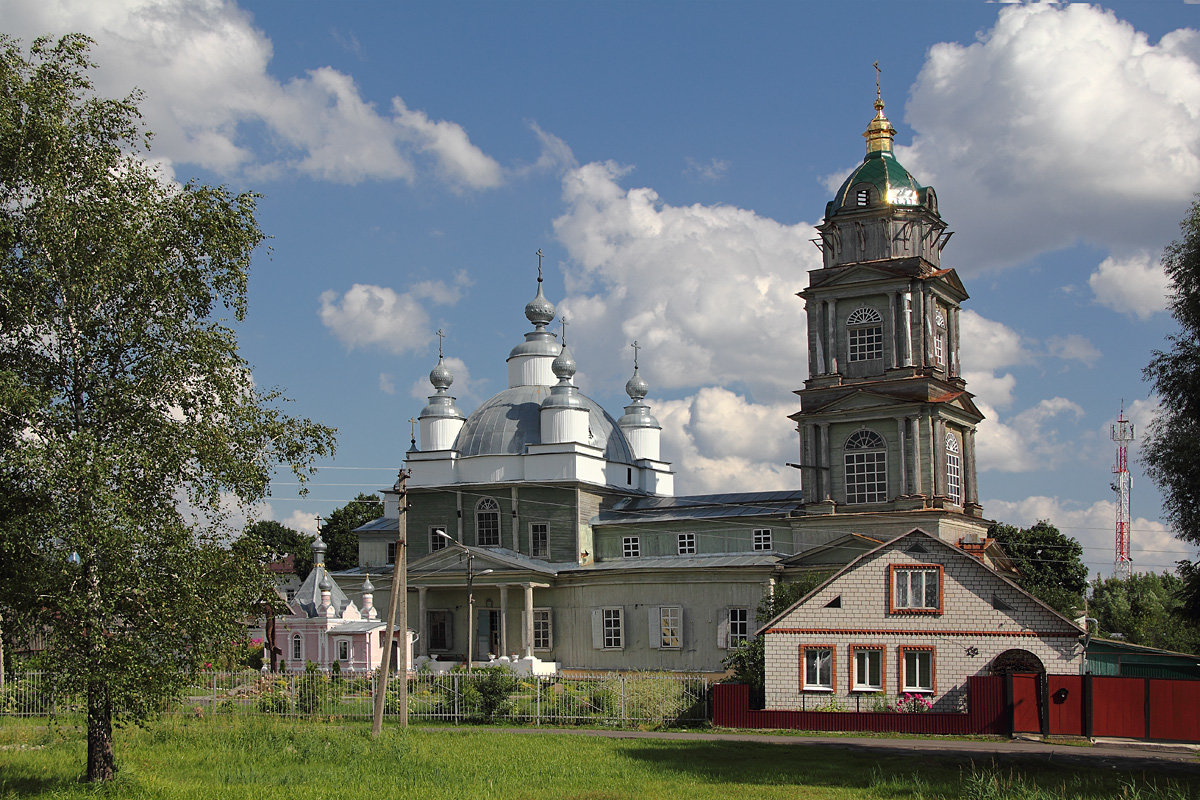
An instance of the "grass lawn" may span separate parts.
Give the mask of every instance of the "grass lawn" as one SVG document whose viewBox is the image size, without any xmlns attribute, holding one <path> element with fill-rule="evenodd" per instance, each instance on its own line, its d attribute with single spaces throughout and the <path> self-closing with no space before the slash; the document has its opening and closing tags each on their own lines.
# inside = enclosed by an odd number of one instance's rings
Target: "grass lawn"
<svg viewBox="0 0 1200 800">
<path fill-rule="evenodd" d="M 144 729 L 130 728 L 117 732 L 118 779 L 110 786 L 93 787 L 80 783 L 86 745 L 81 727 L 0 718 L 0 798 L 226 798 L 312 800 L 396 798 L 470 798 L 607 800 L 621 798 L 665 798 L 672 800 L 790 798 L 955 798 L 1025 800 L 1048 798 L 1200 798 L 1200 770 L 1176 765 L 1159 774 L 1123 773 L 1107 767 L 1006 759 L 1002 765 L 974 764 L 964 757 L 893 754 L 813 744 L 776 745 L 748 742 L 616 739 L 568 735 L 533 735 L 477 728 L 402 731 L 388 726 L 378 743 L 369 738 L 369 723 L 282 722 L 264 718 L 159 721 Z"/>
</svg>

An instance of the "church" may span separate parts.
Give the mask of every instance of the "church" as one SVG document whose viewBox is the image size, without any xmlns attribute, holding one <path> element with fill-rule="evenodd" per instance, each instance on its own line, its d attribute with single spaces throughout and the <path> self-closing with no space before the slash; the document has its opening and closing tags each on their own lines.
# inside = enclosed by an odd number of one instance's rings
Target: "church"
<svg viewBox="0 0 1200 800">
<path fill-rule="evenodd" d="M 806 571 L 832 572 L 916 528 L 987 568 L 1004 565 L 1003 555 L 988 539 L 976 482 L 975 430 L 982 417 L 961 374 L 959 312 L 968 295 L 954 269 L 941 266 L 942 252 L 951 236 L 932 187 L 922 186 L 894 157 L 894 130 L 878 95 L 866 133 L 866 156 L 828 203 L 815 240 L 824 257 L 799 295 L 808 317 L 809 370 L 795 413 L 802 491 L 675 496 L 672 465 L 661 459 L 659 426 L 635 357 L 624 413 L 615 418 L 574 386 L 576 364 L 567 343 L 551 330 L 557 312 L 539 283 L 523 314 L 531 327 L 507 354 L 507 388 L 466 414 L 451 392 L 454 379 L 441 356 L 429 376 L 431 392 L 403 467 L 411 473 L 407 483 L 408 626 L 415 636 L 414 653 L 440 662 L 487 661 L 490 656 L 518 656 L 569 670 L 654 670 L 721 673 L 723 659 L 756 631 L 755 609 L 766 592 Z M 348 595 L 357 593 L 368 575 L 386 597 L 395 565 L 399 502 L 394 489 L 386 493 L 385 515 L 359 529 L 359 567 L 332 576 Z"/>
</svg>

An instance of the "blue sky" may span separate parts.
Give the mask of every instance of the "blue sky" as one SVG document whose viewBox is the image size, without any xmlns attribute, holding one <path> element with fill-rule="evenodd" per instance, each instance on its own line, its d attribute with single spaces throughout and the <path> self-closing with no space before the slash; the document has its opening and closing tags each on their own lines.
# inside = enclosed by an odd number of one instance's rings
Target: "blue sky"
<svg viewBox="0 0 1200 800">
<path fill-rule="evenodd" d="M 259 385 L 285 388 L 295 412 L 338 427 L 340 448 L 301 499 L 285 478 L 253 513 L 305 527 L 358 492 L 391 484 L 409 441 L 409 418 L 422 408 L 442 327 L 460 406 L 469 411 L 505 384 L 504 358 L 528 327 L 521 311 L 534 292 L 538 248 L 546 254 L 546 293 L 573 319 L 568 331 L 583 390 L 619 415 L 634 339 L 643 343 L 642 366 L 681 492 L 798 487 L 796 437 L 787 418 L 807 371 L 801 290 L 819 255 L 809 241 L 833 189 L 862 157 L 878 59 L 900 159 L 921 182 L 935 186 L 954 237 L 943 255 L 972 293 L 963 322 L 963 371 L 988 416 L 978 432 L 981 494 L 988 517 L 1023 525 L 1047 517 L 1083 543 L 1090 567 L 1108 574 L 1113 556 L 1112 446 L 1107 431 L 1123 400 L 1140 430 L 1157 405 L 1139 373 L 1171 328 L 1158 259 L 1200 183 L 1200 5 L 1134 1 L 1104 7 L 960 3 L 350 3 L 0 0 L 0 28 L 20 38 L 79 29 L 96 39 L 97 84 L 108 95 L 143 88 L 146 124 L 157 134 L 152 154 L 171 175 L 261 192 L 259 221 L 272 238 L 254 263 L 242 345 Z M 1135 569 L 1163 569 L 1190 553 L 1162 525 L 1159 495 L 1135 465 L 1133 503 Z"/>
</svg>

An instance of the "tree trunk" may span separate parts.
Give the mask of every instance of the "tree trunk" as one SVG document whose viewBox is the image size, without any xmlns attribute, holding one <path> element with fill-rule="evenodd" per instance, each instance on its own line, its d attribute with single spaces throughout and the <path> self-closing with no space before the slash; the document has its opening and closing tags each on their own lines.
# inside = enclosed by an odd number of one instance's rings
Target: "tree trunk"
<svg viewBox="0 0 1200 800">
<path fill-rule="evenodd" d="M 88 688 L 87 737 L 88 742 L 87 773 L 86 779 L 90 782 L 98 782 L 112 780 L 117 770 L 113 749 L 112 730 L 112 713 L 108 687 L 98 682 L 90 682 Z"/>
</svg>

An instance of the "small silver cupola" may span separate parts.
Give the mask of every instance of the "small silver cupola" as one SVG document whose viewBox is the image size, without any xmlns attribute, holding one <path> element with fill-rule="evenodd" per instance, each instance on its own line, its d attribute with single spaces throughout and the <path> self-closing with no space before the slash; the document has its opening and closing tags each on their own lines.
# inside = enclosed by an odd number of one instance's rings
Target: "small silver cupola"
<svg viewBox="0 0 1200 800">
<path fill-rule="evenodd" d="M 639 343 L 635 341 L 630 345 L 634 350 L 634 371 L 632 377 L 627 381 L 625 389 L 631 400 L 631 404 L 625 407 L 625 413 L 618 421 L 618 425 L 625 434 L 637 459 L 659 460 L 661 427 L 656 418 L 651 415 L 649 406 L 643 401 L 649 390 L 647 382 L 640 376 L 638 360 Z"/>
<path fill-rule="evenodd" d="M 565 342 L 567 320 L 563 317 L 563 345 L 560 353 L 552 362 L 552 370 L 559 380 L 553 387 L 549 396 L 542 401 L 540 408 L 540 422 L 541 440 L 543 444 L 591 443 L 590 411 L 584 399 L 572 382 L 577 370 L 576 362 Z"/>
<path fill-rule="evenodd" d="M 435 333 L 439 338 L 439 353 L 438 362 L 429 375 L 429 381 L 435 390 L 434 394 L 428 397 L 428 403 L 417 419 L 420 425 L 421 442 L 424 449 L 428 451 L 450 450 L 465 421 L 465 415 L 455 405 L 456 398 L 448 394 L 448 390 L 453 383 L 454 376 L 444 362 L 443 342 L 446 334 L 440 329 Z"/>
<path fill-rule="evenodd" d="M 554 382 L 550 363 L 559 354 L 560 348 L 556 335 L 546 329 L 555 317 L 555 307 L 543 294 L 542 260 L 543 255 L 540 249 L 536 253 L 539 259 L 536 297 L 525 306 L 525 315 L 536 329 L 525 334 L 525 341 L 513 348 L 507 360 L 509 389 L 520 386 L 551 386 Z"/>
</svg>

